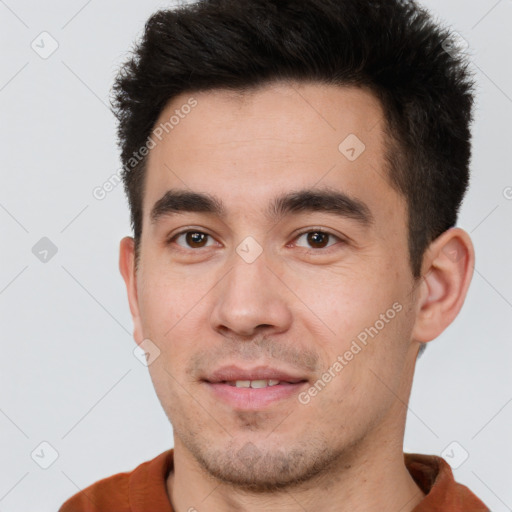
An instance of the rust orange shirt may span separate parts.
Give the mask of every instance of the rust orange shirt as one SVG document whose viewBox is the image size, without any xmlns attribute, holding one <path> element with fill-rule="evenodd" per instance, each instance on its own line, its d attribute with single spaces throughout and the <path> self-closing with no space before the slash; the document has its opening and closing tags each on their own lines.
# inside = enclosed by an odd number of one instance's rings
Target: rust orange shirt
<svg viewBox="0 0 512 512">
<path fill-rule="evenodd" d="M 173 512 L 166 488 L 166 478 L 173 467 L 173 450 L 169 449 L 151 460 L 143 463 L 130 472 L 120 473 L 98 481 L 73 496 L 62 505 L 58 512 Z M 455 482 L 451 468 L 445 460 L 438 456 L 404 453 L 404 460 L 407 468 L 417 484 L 426 495 L 413 512 L 490 512 L 488 508 L 465 486 Z"/>
</svg>

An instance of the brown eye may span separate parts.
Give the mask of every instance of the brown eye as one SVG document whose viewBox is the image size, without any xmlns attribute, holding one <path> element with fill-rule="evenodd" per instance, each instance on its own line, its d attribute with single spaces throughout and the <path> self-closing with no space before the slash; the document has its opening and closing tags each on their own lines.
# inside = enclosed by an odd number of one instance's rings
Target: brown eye
<svg viewBox="0 0 512 512">
<path fill-rule="evenodd" d="M 203 232 L 194 230 L 189 230 L 187 231 L 183 231 L 177 234 L 170 239 L 168 243 L 176 242 L 178 246 L 183 248 L 196 249 L 207 247 L 206 243 L 208 239 L 209 235 Z M 181 239 L 184 238 L 185 244 L 177 242 Z"/>
<path fill-rule="evenodd" d="M 327 245 L 329 241 L 329 238 L 333 238 L 339 241 L 342 239 L 330 233 L 324 231 L 316 230 L 304 232 L 296 239 L 298 240 L 306 235 L 306 241 L 309 246 L 314 249 L 323 249 L 330 246 L 335 244 Z"/>
<path fill-rule="evenodd" d="M 321 232 L 312 232 L 307 234 L 307 239 L 308 243 L 312 244 L 314 248 L 323 248 L 327 245 L 329 237 L 329 235 L 325 233 Z"/>
<path fill-rule="evenodd" d="M 192 247 L 197 247 L 198 245 L 202 247 L 204 243 L 207 236 L 206 234 L 199 232 L 187 232 L 185 235 L 185 239 L 187 244 L 188 244 Z"/>
</svg>

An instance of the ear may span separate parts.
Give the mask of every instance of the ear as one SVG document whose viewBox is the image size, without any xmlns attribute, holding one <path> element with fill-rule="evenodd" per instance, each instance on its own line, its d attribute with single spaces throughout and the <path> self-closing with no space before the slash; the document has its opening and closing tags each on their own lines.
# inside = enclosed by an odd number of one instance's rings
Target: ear
<svg viewBox="0 0 512 512">
<path fill-rule="evenodd" d="M 464 302 L 473 274 L 475 258 L 473 244 L 468 234 L 460 228 L 450 228 L 431 243 L 424 256 L 422 268 L 422 279 L 418 302 L 416 319 L 412 334 L 413 339 L 420 342 L 427 342 L 436 338 L 448 327 L 458 314 Z"/>
<path fill-rule="evenodd" d="M 135 267 L 134 239 L 131 237 L 124 237 L 120 243 L 119 264 L 119 268 L 127 289 L 128 300 L 134 326 L 133 336 L 138 345 L 144 340 L 138 302 L 137 285 Z"/>
</svg>

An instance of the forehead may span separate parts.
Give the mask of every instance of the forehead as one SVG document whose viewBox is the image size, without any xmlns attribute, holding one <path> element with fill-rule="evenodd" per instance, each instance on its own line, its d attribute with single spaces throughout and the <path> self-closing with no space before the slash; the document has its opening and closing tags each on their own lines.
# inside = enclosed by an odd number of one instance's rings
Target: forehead
<svg viewBox="0 0 512 512">
<path fill-rule="evenodd" d="M 148 157 L 144 203 L 144 215 L 146 223 L 152 208 L 167 190 L 176 188 L 208 193 L 225 199 L 228 215 L 231 205 L 248 209 L 267 208 L 269 199 L 284 191 L 322 186 L 338 189 L 377 207 L 394 207 L 403 202 L 388 182 L 385 158 L 386 142 L 383 110 L 377 98 L 366 89 L 311 83 L 277 83 L 241 93 L 222 89 L 181 94 L 172 100 L 161 113 L 151 137 L 154 143 Z"/>
</svg>

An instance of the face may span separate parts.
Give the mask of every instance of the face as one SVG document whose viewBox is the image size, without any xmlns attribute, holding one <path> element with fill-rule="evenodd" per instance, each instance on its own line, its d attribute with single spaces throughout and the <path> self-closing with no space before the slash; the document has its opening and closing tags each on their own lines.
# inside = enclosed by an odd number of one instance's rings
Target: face
<svg viewBox="0 0 512 512">
<path fill-rule="evenodd" d="M 266 489 L 309 480 L 339 463 L 345 464 L 381 443 L 401 442 L 406 409 L 395 397 L 408 395 L 418 345 L 410 343 L 415 315 L 414 281 L 408 259 L 406 201 L 389 185 L 384 157 L 386 147 L 382 108 L 373 95 L 365 90 L 314 84 L 280 84 L 241 95 L 221 90 L 182 95 L 174 99 L 162 113 L 156 127 L 176 116 L 158 136 L 149 154 L 143 205 L 144 214 L 139 268 L 136 275 L 136 293 L 130 298 L 137 343 L 149 338 L 148 352 L 161 351 L 148 368 L 159 399 L 174 429 L 175 448 L 201 468 L 230 484 Z"/>
</svg>

